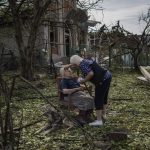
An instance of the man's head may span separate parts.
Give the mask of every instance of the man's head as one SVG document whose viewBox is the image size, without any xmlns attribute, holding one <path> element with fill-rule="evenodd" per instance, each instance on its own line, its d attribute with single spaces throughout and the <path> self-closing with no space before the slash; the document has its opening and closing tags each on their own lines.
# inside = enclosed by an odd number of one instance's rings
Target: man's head
<svg viewBox="0 0 150 150">
<path fill-rule="evenodd" d="M 63 77 L 71 77 L 72 75 L 72 70 L 70 68 L 66 69 L 64 68 L 60 68 L 60 75 Z"/>
<path fill-rule="evenodd" d="M 70 63 L 75 65 L 79 66 L 81 61 L 83 60 L 83 58 L 77 55 L 73 55 L 70 59 Z"/>
</svg>

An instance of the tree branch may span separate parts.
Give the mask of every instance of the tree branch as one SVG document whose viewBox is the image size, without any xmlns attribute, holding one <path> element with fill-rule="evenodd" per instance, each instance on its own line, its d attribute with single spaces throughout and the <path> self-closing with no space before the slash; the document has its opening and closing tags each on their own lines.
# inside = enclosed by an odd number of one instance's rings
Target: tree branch
<svg viewBox="0 0 150 150">
<path fill-rule="evenodd" d="M 24 4 L 25 0 L 21 0 L 21 1 L 16 9 L 16 10 L 18 13 L 20 9 L 23 4 Z"/>
<path fill-rule="evenodd" d="M 97 4 L 99 4 L 97 3 L 101 1 L 102 2 L 104 0 L 98 0 L 92 4 L 90 4 L 92 5 L 85 10 L 87 10 L 91 9 L 93 7 Z"/>
</svg>

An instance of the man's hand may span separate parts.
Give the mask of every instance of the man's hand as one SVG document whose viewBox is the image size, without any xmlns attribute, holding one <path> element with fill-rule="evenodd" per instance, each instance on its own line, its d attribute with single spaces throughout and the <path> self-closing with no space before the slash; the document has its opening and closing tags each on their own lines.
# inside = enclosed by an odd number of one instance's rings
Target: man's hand
<svg viewBox="0 0 150 150">
<path fill-rule="evenodd" d="M 82 87 L 77 87 L 79 88 L 67 89 L 63 89 L 63 94 L 71 94 L 79 91 L 83 91 L 85 89 Z"/>
</svg>

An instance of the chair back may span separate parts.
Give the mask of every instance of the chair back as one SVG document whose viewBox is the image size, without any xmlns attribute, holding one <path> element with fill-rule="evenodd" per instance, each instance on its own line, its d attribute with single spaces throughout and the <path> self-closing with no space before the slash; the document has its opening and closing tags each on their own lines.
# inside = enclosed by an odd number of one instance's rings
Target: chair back
<svg viewBox="0 0 150 150">
<path fill-rule="evenodd" d="M 64 99 L 64 94 L 62 92 L 61 87 L 61 83 L 62 77 L 57 77 L 56 80 L 58 91 L 58 96 L 60 101 L 63 101 Z"/>
</svg>

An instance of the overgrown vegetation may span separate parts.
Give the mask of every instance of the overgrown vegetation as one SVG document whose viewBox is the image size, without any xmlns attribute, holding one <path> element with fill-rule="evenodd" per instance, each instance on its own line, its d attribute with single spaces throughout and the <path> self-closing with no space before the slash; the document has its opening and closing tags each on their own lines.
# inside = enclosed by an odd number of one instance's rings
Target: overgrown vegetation
<svg viewBox="0 0 150 150">
<path fill-rule="evenodd" d="M 127 131 L 128 135 L 128 139 L 120 142 L 110 141 L 112 145 L 112 150 L 129 150 L 133 149 L 146 150 L 150 149 L 150 117 L 149 119 L 150 111 L 150 91 L 150 87 L 142 83 L 136 77 L 141 75 L 136 72 L 130 71 L 114 71 L 113 74 L 113 80 L 111 86 L 109 98 L 108 117 L 106 122 L 104 126 L 98 127 L 91 127 L 87 125 L 84 126 L 83 131 L 80 127 L 76 127 L 69 130 L 65 125 L 60 125 L 59 129 L 57 129 L 50 133 L 46 135 L 37 132 L 40 128 L 44 126 L 47 121 L 47 118 L 43 116 L 44 111 L 42 110 L 42 106 L 46 104 L 43 99 L 32 89 L 28 85 L 24 83 L 19 80 L 17 80 L 13 96 L 13 102 L 11 106 L 13 113 L 14 127 L 16 130 L 15 134 L 19 139 L 19 149 L 28 150 L 26 149 L 35 150 L 35 149 L 42 150 L 64 150 L 85 150 L 90 149 L 92 141 L 99 141 L 104 140 L 103 135 L 108 133 L 117 129 Z M 39 81 L 33 82 L 40 90 L 44 95 L 48 97 L 49 101 L 53 104 L 60 110 L 68 111 L 67 109 L 59 105 L 58 102 L 57 92 L 57 88 L 54 80 L 46 79 Z M 24 127 L 21 131 L 18 129 Z M 25 126 L 29 124 L 31 126 Z M 94 149 L 99 149 L 95 147 Z"/>
</svg>

